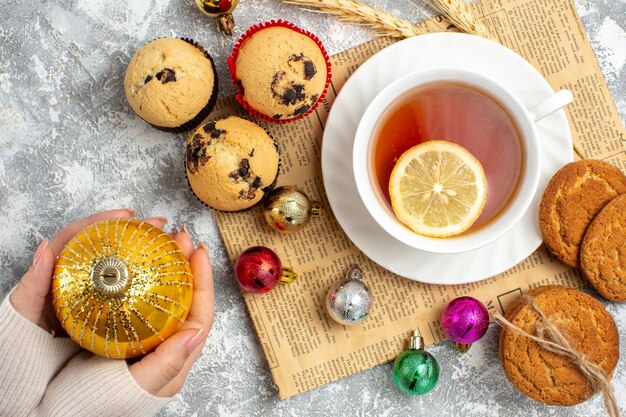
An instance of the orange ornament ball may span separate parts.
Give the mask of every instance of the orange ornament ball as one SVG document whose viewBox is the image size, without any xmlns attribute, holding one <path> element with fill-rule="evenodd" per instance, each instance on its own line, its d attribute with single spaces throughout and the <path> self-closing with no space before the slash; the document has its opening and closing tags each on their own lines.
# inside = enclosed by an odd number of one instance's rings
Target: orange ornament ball
<svg viewBox="0 0 626 417">
<path fill-rule="evenodd" d="M 60 255 L 56 264 L 52 284 L 53 305 L 57 316 L 69 336 L 84 348 L 96 354 L 111 358 L 130 358 L 148 353 L 170 336 L 180 329 L 188 314 L 191 305 L 193 292 L 193 280 L 189 263 L 180 250 L 175 240 L 161 230 L 147 223 L 136 220 L 114 219 L 100 222 L 86 228 L 77 234 L 66 246 Z"/>
</svg>

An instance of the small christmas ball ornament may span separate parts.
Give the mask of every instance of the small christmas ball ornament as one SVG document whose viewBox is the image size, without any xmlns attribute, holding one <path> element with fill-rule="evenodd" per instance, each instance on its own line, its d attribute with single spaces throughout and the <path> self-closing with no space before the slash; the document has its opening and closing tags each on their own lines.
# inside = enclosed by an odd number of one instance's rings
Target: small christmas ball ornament
<svg viewBox="0 0 626 417">
<path fill-rule="evenodd" d="M 489 322 L 489 312 L 482 302 L 472 297 L 464 296 L 453 300 L 447 305 L 442 314 L 441 319 L 441 323 L 444 332 L 448 338 L 455 342 L 455 347 L 462 352 L 466 352 L 472 344 L 484 336 L 488 328 Z"/>
<path fill-rule="evenodd" d="M 297 275 L 292 269 L 283 267 L 280 259 L 276 253 L 268 248 L 260 246 L 257 246 L 246 249 L 238 258 L 235 265 L 235 277 L 241 288 L 247 291 L 255 293 L 265 293 L 273 289 L 278 283 L 285 284 L 291 283 L 297 279 Z"/>
<path fill-rule="evenodd" d="M 312 217 L 318 217 L 321 213 L 321 206 L 319 202 L 312 202 L 306 194 L 298 188 L 291 186 L 281 186 L 268 193 L 264 200 L 263 211 L 264 218 L 269 226 L 276 231 L 283 233 L 289 233 L 298 230 L 307 224 Z"/>
<path fill-rule="evenodd" d="M 399 390 L 410 395 L 419 395 L 427 393 L 435 387 L 439 377 L 439 366 L 436 360 L 431 354 L 424 350 L 424 341 L 417 330 L 415 330 L 410 340 L 409 349 L 401 353 L 396 359 L 393 365 L 393 378 L 395 383 Z"/>
<path fill-rule="evenodd" d="M 199 10 L 206 15 L 216 19 L 218 25 L 218 29 L 223 33 L 227 35 L 232 35 L 235 24 L 232 14 L 232 12 L 238 4 L 239 0 L 212 0 L 208 1 L 204 0 L 195 0 L 195 3 Z"/>
<path fill-rule="evenodd" d="M 68 335 L 84 348 L 96 354 L 112 358 L 130 358 L 148 353 L 170 336 L 180 329 L 188 314 L 191 305 L 193 292 L 193 279 L 188 261 L 182 254 L 175 240 L 161 230 L 147 223 L 130 219 L 114 219 L 96 223 L 79 232 L 66 246 L 57 260 L 52 281 L 52 302 L 57 316 Z"/>
<path fill-rule="evenodd" d="M 329 289 L 326 299 L 326 307 L 331 318 L 342 325 L 356 325 L 362 323 L 367 317 L 371 309 L 373 303 L 373 299 L 371 291 L 363 281 L 364 275 L 361 269 L 357 266 L 353 266 L 349 271 L 345 280 L 338 282 Z"/>
</svg>

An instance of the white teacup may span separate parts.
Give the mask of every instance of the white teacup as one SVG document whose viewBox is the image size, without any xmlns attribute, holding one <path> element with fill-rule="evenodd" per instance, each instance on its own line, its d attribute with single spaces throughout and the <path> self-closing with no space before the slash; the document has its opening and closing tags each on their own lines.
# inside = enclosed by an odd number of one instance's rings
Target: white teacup
<svg viewBox="0 0 626 417">
<path fill-rule="evenodd" d="M 421 250 L 438 253 L 459 253 L 479 248 L 492 242 L 504 235 L 519 220 L 529 207 L 537 191 L 541 165 L 541 158 L 538 134 L 534 123 L 572 102 L 572 94 L 566 90 L 560 91 L 530 110 L 526 108 L 514 94 L 501 84 L 477 72 L 457 67 L 432 67 L 413 72 L 404 76 L 387 86 L 372 100 L 361 119 L 356 134 L 353 150 L 353 170 L 358 191 L 365 206 L 378 224 L 394 238 L 408 245 Z M 455 236 L 444 238 L 435 238 L 421 235 L 414 232 L 398 220 L 382 193 L 374 176 L 373 147 L 372 142 L 377 130 L 377 126 L 386 110 L 401 97 L 419 87 L 439 82 L 450 82 L 468 86 L 485 93 L 499 103 L 507 112 L 515 123 L 519 133 L 523 157 L 522 167 L 517 186 L 508 203 L 502 211 L 485 225 L 477 230 Z"/>
</svg>

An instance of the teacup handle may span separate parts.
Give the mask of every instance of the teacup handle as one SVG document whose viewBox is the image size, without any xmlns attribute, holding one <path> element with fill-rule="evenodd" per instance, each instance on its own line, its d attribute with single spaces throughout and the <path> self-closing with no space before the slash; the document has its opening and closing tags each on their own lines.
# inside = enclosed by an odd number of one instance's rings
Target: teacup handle
<svg viewBox="0 0 626 417">
<path fill-rule="evenodd" d="M 573 94 L 568 90 L 564 89 L 559 91 L 550 97 L 529 110 L 532 119 L 536 122 L 561 109 L 573 101 Z"/>
</svg>

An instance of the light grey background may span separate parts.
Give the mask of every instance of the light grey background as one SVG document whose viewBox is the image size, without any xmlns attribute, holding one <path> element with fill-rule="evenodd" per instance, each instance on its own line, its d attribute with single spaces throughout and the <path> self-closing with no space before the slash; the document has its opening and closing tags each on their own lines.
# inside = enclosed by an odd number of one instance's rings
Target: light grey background
<svg viewBox="0 0 626 417">
<path fill-rule="evenodd" d="M 184 147 L 182 137 L 156 131 L 133 114 L 126 102 L 122 86 L 125 67 L 135 50 L 147 41 L 160 36 L 188 36 L 205 46 L 215 59 L 220 79 L 221 95 L 232 92 L 225 62 L 235 40 L 249 25 L 274 18 L 285 18 L 318 35 L 331 55 L 368 40 L 372 32 L 342 23 L 331 17 L 301 11 L 276 0 L 242 0 L 234 15 L 238 25 L 234 38 L 227 38 L 218 33 L 213 22 L 196 10 L 192 0 L 89 0 L 29 1 L 3 0 L 0 4 L 0 297 L 4 296 L 26 270 L 38 243 L 66 224 L 91 213 L 118 207 L 132 207 L 142 216 L 166 215 L 173 225 L 187 224 L 195 238 L 203 241 L 211 248 L 216 284 L 216 321 L 201 359 L 196 364 L 182 392 L 161 413 L 168 416 L 321 416 L 352 415 L 357 416 L 602 415 L 602 401 L 598 398 L 573 408 L 546 407 L 519 394 L 504 377 L 497 354 L 497 332 L 493 329 L 465 355 L 458 354 L 446 343 L 430 349 L 441 365 L 442 375 L 436 390 L 417 399 L 403 395 L 392 385 L 390 365 L 383 365 L 285 401 L 279 400 L 264 358 L 232 276 L 232 270 L 211 212 L 198 203 L 186 186 L 183 169 Z M 623 120 L 626 116 L 626 0 L 579 0 L 575 2 Z M 621 332 L 622 355 L 613 380 L 621 411 L 626 414 L 626 305 L 608 304 Z M 424 18 L 422 0 L 383 0 L 378 4 L 400 17 L 416 21 Z"/>
</svg>

